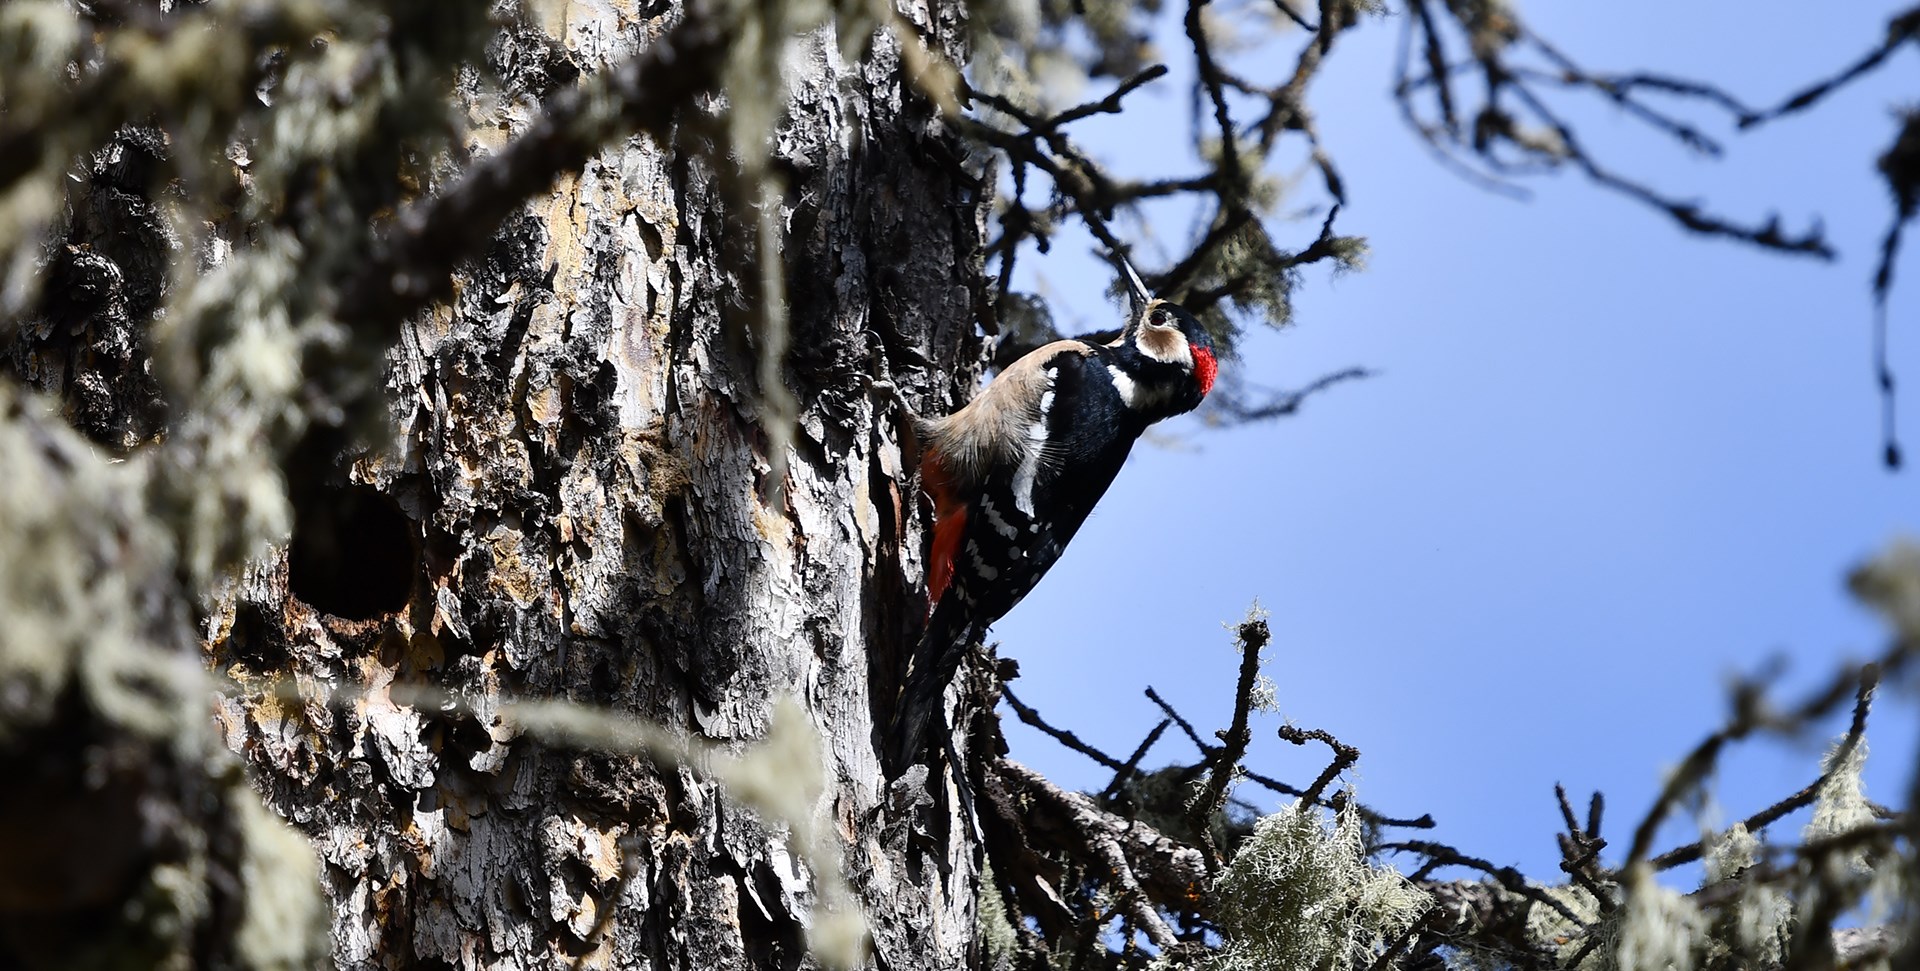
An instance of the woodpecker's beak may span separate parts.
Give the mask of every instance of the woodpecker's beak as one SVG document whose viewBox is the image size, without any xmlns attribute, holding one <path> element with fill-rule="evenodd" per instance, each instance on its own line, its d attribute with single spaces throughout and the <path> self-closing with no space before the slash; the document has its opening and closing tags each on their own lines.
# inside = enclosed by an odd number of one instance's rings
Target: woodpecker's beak
<svg viewBox="0 0 1920 971">
<path fill-rule="evenodd" d="M 1125 273 L 1133 315 L 1136 318 L 1144 313 L 1151 299 L 1151 295 L 1143 282 L 1124 255 L 1117 252 L 1113 254 Z"/>
</svg>

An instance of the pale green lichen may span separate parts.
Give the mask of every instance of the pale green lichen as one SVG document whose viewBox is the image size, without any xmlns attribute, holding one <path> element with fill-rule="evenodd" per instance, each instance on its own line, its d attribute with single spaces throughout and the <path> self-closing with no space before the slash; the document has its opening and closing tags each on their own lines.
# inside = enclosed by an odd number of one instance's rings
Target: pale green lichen
<svg viewBox="0 0 1920 971">
<path fill-rule="evenodd" d="M 1920 639 L 1920 544 L 1910 539 L 1901 539 L 1891 544 L 1888 549 L 1856 570 L 1849 579 L 1851 589 L 1858 598 L 1881 613 L 1904 639 Z"/>
<path fill-rule="evenodd" d="M 1871 926 L 1889 925 L 1908 926 L 1906 915 L 1912 912 L 1913 902 L 1907 868 L 1896 859 L 1875 867 L 1867 887 L 1866 925 Z"/>
<path fill-rule="evenodd" d="M 310 179 L 314 165 L 334 165 L 369 139 L 377 136 L 382 113 L 402 94 L 392 59 L 371 57 L 367 42 L 348 37 L 336 37 L 313 57 L 290 64 L 280 84 L 275 109 L 266 115 L 266 127 L 254 148 L 255 189 L 247 198 L 253 219 L 269 218 L 286 202 L 291 180 Z"/>
<path fill-rule="evenodd" d="M 1643 862 L 1629 867 L 1621 882 L 1624 900 L 1614 922 L 1604 929 L 1611 958 L 1608 966 L 1623 971 L 1691 971 L 1699 962 L 1709 926 L 1708 919 L 1688 896 L 1659 883 L 1650 867 Z"/>
<path fill-rule="evenodd" d="M 1336 264 L 1336 272 L 1360 272 L 1366 269 L 1370 255 L 1370 247 L 1365 236 L 1337 236 L 1329 240 L 1329 246 Z"/>
<path fill-rule="evenodd" d="M 139 611 L 170 562 L 170 543 L 138 507 L 143 478 L 138 465 L 110 464 L 62 423 L 43 399 L 0 385 L 0 499 L 0 618 L 0 733 L 0 740 L 43 723 L 69 677 L 82 676 L 95 706 L 159 739 L 173 736 L 182 717 L 169 698 L 127 690 L 125 675 L 130 673 L 172 680 L 165 665 L 155 672 L 145 629 L 152 620 Z"/>
<path fill-rule="evenodd" d="M 1766 966 L 1779 964 L 1790 936 L 1792 911 L 1785 893 L 1771 883 L 1755 883 L 1740 890 L 1727 915 L 1721 919 L 1721 933 L 1707 943 L 1706 954 L 1709 964 L 1718 966 L 1736 955 Z M 1703 888 L 1738 879 L 1759 860 L 1761 847 L 1757 838 L 1742 824 L 1736 824 L 1719 838 L 1707 843 Z"/>
<path fill-rule="evenodd" d="M 325 323 L 296 324 L 288 314 L 284 293 L 298 285 L 299 249 L 282 234 L 271 232 L 249 252 L 190 281 L 175 310 L 157 328 L 157 369 L 186 411 L 158 459 L 164 471 L 155 481 L 157 504 L 177 526 L 187 572 L 203 590 L 289 534 L 291 514 L 277 457 L 305 425 L 305 415 L 295 398 L 302 377 L 299 362 L 309 346 L 332 335 Z"/>
<path fill-rule="evenodd" d="M 980 880 L 981 891 L 976 914 L 976 929 L 985 957 L 985 965 L 991 967 L 1012 966 L 1018 954 L 1019 946 L 1018 934 L 1012 924 L 992 867 L 990 862 L 984 864 Z"/>
<path fill-rule="evenodd" d="M 110 462 L 53 415 L 49 402 L 0 382 L 0 556 L 0 700 L 0 742 L 43 727 L 56 701 L 74 684 L 94 719 L 153 751 L 167 752 L 181 773 L 202 773 L 225 800 L 239 836 L 245 915 L 234 963 L 238 968 L 278 971 L 315 967 L 325 953 L 324 910 L 315 861 L 303 838 L 268 813 L 235 772 L 210 732 L 205 702 L 210 686 L 192 649 L 192 631 L 169 594 L 176 591 L 172 536 L 143 505 L 151 472 L 147 461 Z M 199 825 L 173 825 L 166 854 L 152 863 L 69 967 L 191 969 L 215 907 L 214 843 Z"/>
<path fill-rule="evenodd" d="M 712 772 L 735 796 L 759 808 L 772 819 L 782 821 L 804 820 L 813 817 L 824 792 L 824 772 L 819 738 L 803 708 L 788 697 L 775 701 L 769 731 L 760 742 L 737 755 L 716 756 Z"/>
<path fill-rule="evenodd" d="M 1587 933 L 1584 928 L 1603 924 L 1603 918 L 1593 894 L 1579 887 L 1545 887 L 1530 884 L 1532 891 L 1552 899 L 1559 908 L 1536 902 L 1526 905 L 1526 929 L 1523 936 L 1541 948 L 1550 948 L 1561 967 L 1583 971 L 1599 971 L 1610 956 L 1601 948 L 1586 948 Z M 1447 965 L 1456 971 L 1506 971 L 1514 962 L 1502 954 L 1477 948 L 1468 942 L 1450 951 Z M 1571 961 L 1583 950 L 1589 950 L 1576 966 Z M 1468 940 L 1482 931 L 1482 927 L 1473 927 Z M 1578 918 L 1578 924 L 1566 918 L 1568 912 Z"/>
<path fill-rule="evenodd" d="M 1267 675 L 1262 674 L 1256 676 L 1250 695 L 1251 706 L 1253 710 L 1276 715 L 1279 711 L 1279 692 L 1277 684 Z"/>
<path fill-rule="evenodd" d="M 1265 674 L 1257 674 L 1250 692 L 1250 706 L 1253 710 L 1277 715 L 1279 709 L 1279 690 L 1277 684 Z M 1243 650 L 1239 633 L 1250 625 L 1265 624 L 1272 615 L 1256 598 L 1252 601 L 1244 618 L 1238 623 L 1223 624 L 1224 628 L 1235 633 L 1233 645 L 1236 651 Z M 1264 644 L 1260 650 L 1261 655 L 1257 663 L 1259 667 L 1264 667 L 1266 658 L 1266 648 Z"/>
<path fill-rule="evenodd" d="M 64 0 L 16 0 L 0 8 L 0 77 L 23 80 L 30 75 L 63 74 L 70 60 L 76 57 L 85 38 L 81 23 Z M 49 84 L 15 83 L 7 86 L 9 110 L 22 111 L 34 109 L 60 92 L 60 86 Z"/>
<path fill-rule="evenodd" d="M 1878 859 L 1869 851 L 1870 842 L 1816 858 L 1813 885 L 1794 902 L 1804 910 L 1818 906 L 1826 893 L 1857 893 L 1864 902 L 1869 924 L 1892 923 L 1910 907 L 1906 870 L 1899 859 Z M 1880 820 L 1865 792 L 1863 772 L 1868 749 L 1864 736 L 1849 744 L 1842 738 L 1822 760 L 1823 780 L 1815 802 L 1812 816 L 1801 835 L 1806 844 L 1845 839 L 1848 835 L 1880 825 Z"/>
<path fill-rule="evenodd" d="M 1703 886 L 1709 886 L 1737 877 L 1757 861 L 1760 847 L 1758 839 L 1750 833 L 1744 823 L 1737 823 L 1717 839 L 1708 840 L 1705 845 Z"/>
<path fill-rule="evenodd" d="M 1803 840 L 1810 843 L 1843 835 L 1862 827 L 1874 824 L 1876 817 L 1866 796 L 1862 773 L 1867 753 L 1865 738 L 1858 738 L 1850 745 L 1843 741 L 1835 745 L 1822 760 L 1823 781 L 1817 795 L 1812 816 L 1802 834 Z M 1856 874 L 1865 874 L 1871 869 L 1863 849 L 1856 849 L 1843 854 L 1839 858 L 1843 865 Z"/>
<path fill-rule="evenodd" d="M 327 911 L 321 895 L 319 868 L 306 838 L 266 808 L 252 792 L 237 786 L 229 792 L 228 802 L 246 846 L 240 874 L 245 890 L 245 913 L 235 937 L 235 952 L 244 967 L 258 971 L 300 971 L 313 967 L 328 952 Z"/>
<path fill-rule="evenodd" d="M 1329 825 L 1321 810 L 1297 803 L 1259 821 L 1215 886 L 1221 925 L 1228 939 L 1207 966 L 1214 971 L 1340 971 L 1369 967 L 1380 950 L 1423 915 L 1431 899 L 1395 870 L 1371 864 L 1365 855 L 1363 822 L 1351 798 Z"/>
<path fill-rule="evenodd" d="M 1569 962 L 1585 945 L 1585 935 L 1581 926 L 1592 927 L 1602 922 L 1603 916 L 1598 900 L 1583 888 L 1573 885 L 1536 886 L 1536 890 L 1560 904 L 1558 908 L 1536 903 L 1527 911 L 1527 938 L 1541 945 L 1554 948 L 1562 962 Z M 1580 967 L 1589 968 L 1599 962 L 1591 955 Z M 1568 913 L 1578 919 L 1578 924 L 1567 917 Z"/>
<path fill-rule="evenodd" d="M 1544 886 L 1532 883 L 1531 891 L 1552 900 L 1558 907 L 1538 902 L 1530 903 L 1526 909 L 1524 938 L 1538 947 L 1552 950 L 1561 966 L 1589 971 L 1598 971 L 1610 955 L 1603 949 L 1585 947 L 1589 933 L 1585 928 L 1603 925 L 1605 919 L 1595 898 L 1587 891 L 1575 885 Z M 1502 954 L 1476 948 L 1468 943 L 1452 951 L 1448 958 L 1448 967 L 1464 971 L 1501 971 L 1511 966 L 1511 962 Z M 1583 950 L 1589 951 L 1578 966 L 1570 962 Z"/>
<path fill-rule="evenodd" d="M 768 822 L 785 824 L 809 863 L 814 877 L 815 906 L 808 920 L 808 943 L 811 955 L 827 968 L 854 968 L 866 960 L 870 947 L 866 919 L 843 875 L 842 854 L 832 827 L 821 825 L 826 778 L 820 738 L 805 710 L 790 697 L 776 700 L 767 737 L 738 755 L 716 755 L 712 774 L 726 786 L 730 794 L 755 807 Z"/>
<path fill-rule="evenodd" d="M 128 926 L 129 938 L 135 940 L 146 935 L 145 948 L 134 946 L 120 952 L 139 954 L 150 962 L 147 966 L 157 971 L 191 971 L 196 967 L 191 948 L 194 930 L 210 917 L 212 903 L 209 893 L 205 833 L 188 827 L 182 835 L 190 841 L 191 849 L 181 860 L 156 865 L 150 870 L 144 892 L 134 894 L 121 916 Z"/>
</svg>

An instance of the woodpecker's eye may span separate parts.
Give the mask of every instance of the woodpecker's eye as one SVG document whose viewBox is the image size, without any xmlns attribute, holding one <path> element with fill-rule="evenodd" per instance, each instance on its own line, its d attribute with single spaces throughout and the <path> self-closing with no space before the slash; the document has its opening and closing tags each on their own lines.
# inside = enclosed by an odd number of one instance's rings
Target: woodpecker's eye
<svg viewBox="0 0 1920 971">
<path fill-rule="evenodd" d="M 1149 323 L 1153 326 L 1167 326 L 1170 322 L 1170 315 L 1164 309 L 1156 309 L 1149 315 Z"/>
</svg>

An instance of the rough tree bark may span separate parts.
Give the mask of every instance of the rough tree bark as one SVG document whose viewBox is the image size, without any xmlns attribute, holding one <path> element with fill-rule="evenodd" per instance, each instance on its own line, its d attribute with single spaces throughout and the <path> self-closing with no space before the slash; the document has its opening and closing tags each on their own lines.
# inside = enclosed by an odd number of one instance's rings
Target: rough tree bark
<svg viewBox="0 0 1920 971">
<path fill-rule="evenodd" d="M 1104 174 L 1061 131 L 1161 76 L 1122 0 L 1044 6 L 1048 30 L 971 35 L 961 6 L 914 0 L 824 5 L 552 0 L 364 4 L 347 0 L 186 0 L 156 4 L 0 2 L 0 326 L 0 362 L 34 392 L 0 384 L 0 967 L 304 968 L 324 946 L 346 968 L 981 966 L 998 960 L 1136 967 L 1141 935 L 1181 966 L 1237 967 L 1300 935 L 1296 919 L 1233 926 L 1247 903 L 1309 887 L 1375 887 L 1368 855 L 1258 872 L 1241 884 L 1209 834 L 1244 749 L 1264 624 L 1248 620 L 1232 730 L 1215 746 L 1172 708 L 1126 763 L 1054 732 L 1116 773 L 1110 800 L 1070 793 L 1004 758 L 989 710 L 1001 672 L 969 668 L 953 741 L 974 782 L 912 774 L 889 786 L 875 757 L 903 650 L 922 618 L 923 508 L 894 419 L 867 391 L 882 369 L 927 412 L 964 398 L 1002 312 L 1010 355 L 1049 326 L 1006 287 L 1017 250 L 1074 214 L 1108 247 L 1124 249 L 1102 220 L 1145 199 L 1194 193 L 1214 214 L 1202 239 L 1153 283 L 1207 315 L 1225 344 L 1249 310 L 1285 319 L 1288 283 L 1309 262 L 1357 263 L 1363 245 L 1332 230 L 1293 252 L 1266 235 L 1254 190 L 1282 131 L 1307 139 L 1333 201 L 1344 191 L 1301 99 L 1336 35 L 1359 22 L 1359 0 L 1322 0 L 1300 54 L 1290 81 L 1270 88 L 1227 76 L 1211 53 L 1206 0 L 1188 0 L 1186 24 L 1213 127 L 1238 137 L 1229 86 L 1270 108 L 1256 142 L 1229 138 L 1200 179 L 1129 182 Z M 1518 955 L 1529 968 L 1603 964 L 1663 897 L 1641 864 L 1682 866 L 1698 849 L 1649 856 L 1657 824 L 1692 794 L 1724 743 L 1759 730 L 1757 701 L 1700 746 L 1638 829 L 1624 870 L 1600 867 L 1600 800 L 1561 836 L 1576 887 L 1545 888 L 1437 842 L 1375 843 L 1427 858 L 1415 876 L 1440 905 L 1403 931 L 1304 962 L 1315 967 L 1427 966 L 1441 953 Z M 1716 920 L 1790 889 L 1818 902 L 1783 966 L 1875 961 L 1913 935 L 1826 933 L 1845 908 L 1877 891 L 1866 872 L 1826 865 L 1865 846 L 1909 869 L 1915 826 L 1854 798 L 1847 822 L 1708 888 Z M 943 115 L 910 79 L 968 63 L 968 39 L 1035 55 L 1084 57 L 1085 27 L 1106 70 L 1132 73 L 1100 100 L 1050 114 L 1007 94 L 972 93 L 1001 118 Z M 1914 655 L 1920 568 L 1904 553 L 1854 583 L 1897 622 L 1896 644 L 1767 728 L 1801 731 L 1855 695 L 1846 751 L 1860 741 L 1873 685 Z M 996 244 L 981 239 L 994 178 L 952 126 L 1052 189 L 999 203 Z M 1508 18 L 1452 6 L 1496 88 L 1524 77 L 1485 55 L 1521 38 Z M 1323 731 L 1282 733 L 1335 751 L 1310 788 L 1247 776 L 1314 805 L 1358 753 Z M 1233 421 L 1277 417 L 1351 370 L 1260 405 L 1228 386 L 1213 395 Z M 1201 760 L 1147 773 L 1140 760 L 1173 723 Z M 1718 232 L 1771 248 L 1816 251 L 1818 242 L 1711 220 Z M 1841 769 L 1751 819 L 1774 818 L 1838 789 Z M 208 732 L 209 665 L 219 686 L 219 739 L 253 769 L 243 775 Z M 857 908 L 873 941 L 847 945 L 844 916 Z M 387 377 L 374 422 L 362 391 L 373 373 Z M 1844 82 L 1913 35 L 1905 25 Z M 996 256 L 1000 292 L 989 294 L 982 253 Z M 1428 62 L 1451 77 L 1429 25 Z M 1486 878 L 1434 883 L 1443 866 Z M 1373 816 L 1380 830 L 1432 824 Z"/>
<path fill-rule="evenodd" d="M 941 384 L 914 391 L 951 398 L 978 373 L 973 307 L 983 197 L 959 160 L 965 151 L 925 98 L 904 85 L 895 36 L 881 31 L 869 57 L 848 63 L 828 29 L 790 47 L 795 89 L 773 163 L 790 183 L 780 212 L 793 348 L 780 375 L 798 399 L 798 431 L 780 464 L 757 376 L 763 336 L 752 327 L 751 213 L 732 200 L 724 171 L 642 136 L 608 148 L 507 222 L 483 260 L 458 278 L 455 299 L 410 322 L 391 354 L 388 389 L 398 432 L 378 451 L 318 435 L 300 450 L 291 481 L 297 520 L 290 558 L 253 570 L 239 586 L 210 643 L 214 663 L 248 687 L 292 676 L 301 695 L 240 693 L 222 702 L 226 738 L 258 771 L 271 806 L 310 835 L 324 862 L 336 960 L 346 968 L 522 968 L 578 959 L 591 968 L 805 967 L 818 882 L 779 821 L 756 816 L 694 766 L 547 744 L 485 718 L 504 699 L 563 699 L 635 715 L 672 730 L 745 746 L 767 735 L 776 698 L 796 698 L 822 737 L 827 788 L 815 811 L 831 821 L 886 968 L 962 967 L 974 952 L 975 836 L 950 798 L 928 801 L 924 784 L 888 791 L 874 753 L 904 638 L 920 616 L 921 514 L 889 421 L 877 420 L 862 378 L 877 345 L 926 353 Z M 678 14 L 662 5 L 552 4 L 539 27 L 502 34 L 490 52 L 512 95 L 534 95 L 650 43 Z M 900 9 L 929 42 L 964 63 L 958 8 L 921 2 Z M 481 716 L 445 714 L 405 693 L 424 686 L 458 696 Z M 478 147 L 526 127 L 527 110 L 510 106 Z"/>
</svg>

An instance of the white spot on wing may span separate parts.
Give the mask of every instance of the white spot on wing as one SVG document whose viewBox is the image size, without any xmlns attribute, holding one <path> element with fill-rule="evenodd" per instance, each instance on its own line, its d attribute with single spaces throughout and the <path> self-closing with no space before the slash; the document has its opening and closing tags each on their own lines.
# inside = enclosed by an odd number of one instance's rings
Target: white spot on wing
<svg viewBox="0 0 1920 971">
<path fill-rule="evenodd" d="M 1117 366 L 1109 364 L 1107 367 L 1112 383 L 1125 405 L 1130 408 L 1136 407 L 1136 386 L 1131 376 Z"/>
<path fill-rule="evenodd" d="M 999 576 L 999 571 L 995 568 L 986 564 L 982 558 L 976 553 L 972 558 L 976 574 L 983 579 L 990 581 L 996 580 Z"/>
<path fill-rule="evenodd" d="M 1016 508 L 1030 518 L 1037 518 L 1032 494 L 1040 460 L 1047 438 L 1046 414 L 1054 399 L 1054 386 L 1058 371 L 1057 367 L 1049 367 L 1044 372 L 1046 385 L 1039 402 L 1039 418 L 1026 430 L 1028 442 L 1015 473 L 1013 487 Z"/>
<path fill-rule="evenodd" d="M 982 498 L 981 503 L 982 510 L 989 525 L 999 534 L 1011 540 L 1017 538 L 1018 534 L 1016 527 L 1006 522 L 992 502 L 990 498 Z"/>
</svg>

